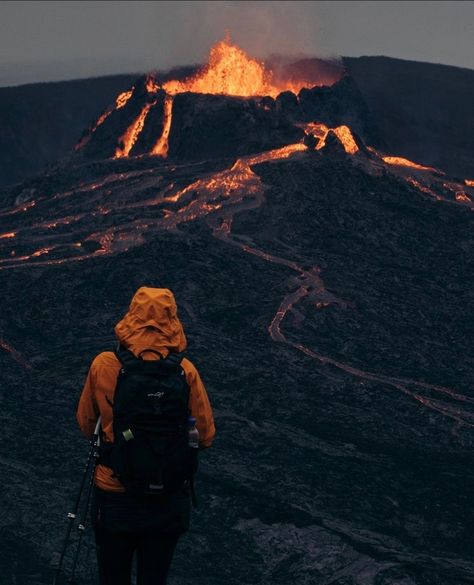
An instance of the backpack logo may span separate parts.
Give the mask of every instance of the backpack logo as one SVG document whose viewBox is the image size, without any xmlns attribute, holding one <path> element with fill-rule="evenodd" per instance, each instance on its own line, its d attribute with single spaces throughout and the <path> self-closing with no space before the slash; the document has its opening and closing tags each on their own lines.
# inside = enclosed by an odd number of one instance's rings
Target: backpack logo
<svg viewBox="0 0 474 585">
<path fill-rule="evenodd" d="M 161 399 L 164 395 L 166 393 L 159 391 L 155 392 L 157 393 L 149 393 L 148 392 L 147 397 L 155 397 Z"/>
</svg>

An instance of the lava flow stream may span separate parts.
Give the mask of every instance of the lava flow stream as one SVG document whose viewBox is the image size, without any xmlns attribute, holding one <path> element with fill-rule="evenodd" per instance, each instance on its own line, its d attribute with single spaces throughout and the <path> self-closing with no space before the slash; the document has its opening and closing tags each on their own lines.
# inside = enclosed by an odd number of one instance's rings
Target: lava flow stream
<svg viewBox="0 0 474 585">
<path fill-rule="evenodd" d="M 452 419 L 458 424 L 474 427 L 474 413 L 467 412 L 457 407 L 456 402 L 474 404 L 474 400 L 445 387 L 409 379 L 387 376 L 366 371 L 323 355 L 299 343 L 289 340 L 282 331 L 282 324 L 285 318 L 298 302 L 305 300 L 310 302 L 318 309 L 331 306 L 347 308 L 347 303 L 326 290 L 320 275 L 321 269 L 316 265 L 310 270 L 306 270 L 295 262 L 263 251 L 248 243 L 251 239 L 246 236 L 245 243 L 233 236 L 232 229 L 233 215 L 243 210 L 234 205 L 219 210 L 207 219 L 213 230 L 214 236 L 266 261 L 285 266 L 297 272 L 298 276 L 292 279 L 290 284 L 297 285 L 297 289 L 285 296 L 269 326 L 269 332 L 272 339 L 277 342 L 283 342 L 325 365 L 330 365 L 361 379 L 390 386 L 407 395 L 426 407 Z M 247 166 L 254 179 L 251 185 L 252 194 L 259 195 L 255 200 L 253 206 L 259 206 L 263 200 L 264 188 L 257 175 Z M 200 188 L 206 187 L 211 190 L 219 186 L 221 188 L 226 184 L 214 179 L 205 185 L 201 184 Z M 445 400 L 450 400 L 450 404 L 422 395 L 423 391 L 439 395 Z M 351 142 L 347 145 L 343 143 L 347 152 L 351 147 Z M 321 128 L 324 133 L 323 140 L 327 134 L 327 128 Z M 264 161 L 265 159 L 253 160 L 253 164 Z M 243 161 L 239 161 L 241 166 L 246 166 Z M 265 158 L 270 161 L 276 156 Z"/>
<path fill-rule="evenodd" d="M 133 93 L 133 88 L 130 90 L 119 94 L 113 106 L 108 108 L 106 111 L 101 114 L 95 124 L 87 135 L 86 135 L 76 144 L 75 149 L 77 151 L 84 147 L 90 140 L 92 136 L 99 126 L 101 126 L 113 111 L 118 110 L 124 107 L 129 100 Z"/>
<path fill-rule="evenodd" d="M 169 138 L 171 127 L 172 122 L 172 118 L 173 96 L 167 95 L 164 100 L 164 113 L 163 130 L 161 135 L 159 139 L 155 145 L 152 149 L 151 154 L 159 156 L 165 158 L 168 156 L 169 144 Z"/>
<path fill-rule="evenodd" d="M 286 266 L 299 273 L 296 278 L 291 279 L 290 284 L 298 284 L 298 288 L 285 296 L 268 328 L 271 337 L 274 341 L 285 343 L 301 352 L 325 365 L 330 365 L 361 379 L 390 386 L 410 397 L 426 407 L 454 420 L 460 425 L 474 427 L 474 413 L 467 412 L 454 405 L 421 395 L 423 390 L 439 395 L 446 401 L 474 404 L 474 399 L 468 397 L 443 386 L 435 385 L 413 380 L 377 374 L 360 369 L 321 354 L 301 344 L 288 339 L 282 331 L 282 324 L 285 318 L 298 302 L 305 300 L 311 302 L 316 309 L 332 306 L 347 308 L 347 303 L 326 290 L 320 275 L 320 268 L 316 265 L 310 270 L 306 270 L 293 261 L 270 254 L 246 243 L 242 243 L 233 236 L 231 231 L 232 219 L 226 216 L 221 225 L 213 231 L 214 235 L 220 239 L 240 248 L 240 249 L 273 263 Z"/>
<path fill-rule="evenodd" d="M 299 343 L 287 338 L 283 330 L 284 320 L 298 303 L 309 302 L 317 309 L 332 306 L 347 308 L 347 304 L 326 289 L 320 275 L 320 267 L 305 269 L 296 262 L 259 249 L 250 238 L 234 235 L 231 228 L 235 213 L 258 207 L 262 204 L 265 190 L 259 176 L 252 170 L 252 166 L 266 162 L 277 162 L 292 156 L 304 155 L 307 148 L 302 142 L 266 152 L 247 156 L 237 160 L 229 169 L 208 174 L 181 189 L 170 189 L 170 184 L 162 186 L 158 196 L 153 199 L 111 205 L 107 213 L 114 211 L 120 213 L 132 208 L 141 207 L 145 210 L 151 210 L 158 206 L 159 215 L 127 221 L 121 221 L 108 228 L 86 236 L 85 240 L 97 242 L 100 247 L 94 251 L 74 256 L 33 260 L 40 256 L 48 256 L 58 245 L 53 243 L 42 247 L 31 254 L 3 260 L 3 269 L 25 266 L 62 264 L 99 256 L 114 254 L 144 243 L 144 233 L 153 230 L 174 230 L 181 224 L 205 218 L 217 238 L 265 261 L 284 266 L 297 273 L 289 282 L 293 290 L 285 296 L 269 326 L 269 332 L 272 340 L 286 344 L 323 364 L 332 366 L 361 379 L 389 386 L 405 394 L 431 410 L 437 411 L 463 425 L 474 426 L 474 414 L 460 409 L 455 403 L 474 404 L 474 400 L 447 388 L 413 380 L 387 376 L 366 371 L 323 355 Z M 359 149 L 348 127 L 340 127 L 332 130 L 340 140 L 346 152 L 358 156 Z M 312 131 L 324 145 L 329 129 L 323 125 L 313 125 Z M 3 234 L 0 241 L 8 243 L 15 240 L 17 235 L 14 229 Z M 30 228 L 49 228 L 49 222 L 44 221 Z M 50 200 L 67 196 L 75 191 L 52 196 Z M 415 172 L 433 174 L 431 170 L 417 168 Z M 159 185 L 161 180 L 152 175 L 149 180 Z M 388 164 L 379 158 L 370 164 Z M 77 247 L 82 245 L 77 240 L 69 245 Z M 133 191 L 127 184 L 127 195 Z M 94 185 L 89 185 L 89 192 L 94 190 Z M 67 218 L 77 221 L 77 215 Z M 99 208 L 94 214 L 104 212 Z M 466 188 L 471 187 L 466 180 Z M 436 400 L 433 395 L 441 397 Z"/>
<path fill-rule="evenodd" d="M 135 144 L 144 126 L 146 118 L 150 110 L 156 103 L 156 101 L 145 104 L 138 116 L 127 129 L 123 135 L 119 140 L 119 145 L 116 149 L 115 154 L 115 158 L 128 157 L 130 152 Z"/>
</svg>

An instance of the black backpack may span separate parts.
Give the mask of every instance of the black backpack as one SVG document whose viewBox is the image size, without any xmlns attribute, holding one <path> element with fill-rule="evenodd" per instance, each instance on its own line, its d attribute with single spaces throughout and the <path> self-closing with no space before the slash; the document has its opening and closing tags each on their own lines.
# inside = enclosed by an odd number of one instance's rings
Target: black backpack
<svg viewBox="0 0 474 585">
<path fill-rule="evenodd" d="M 181 362 L 183 354 L 170 353 L 165 359 L 143 360 L 120 345 L 115 353 L 122 365 L 117 381 L 113 405 L 113 421 L 114 443 L 105 443 L 100 462 L 111 468 L 126 490 L 138 494 L 162 494 L 176 490 L 188 481 L 193 488 L 193 477 L 197 469 L 197 449 L 189 446 L 188 441 L 189 396 L 190 390 Z"/>
</svg>

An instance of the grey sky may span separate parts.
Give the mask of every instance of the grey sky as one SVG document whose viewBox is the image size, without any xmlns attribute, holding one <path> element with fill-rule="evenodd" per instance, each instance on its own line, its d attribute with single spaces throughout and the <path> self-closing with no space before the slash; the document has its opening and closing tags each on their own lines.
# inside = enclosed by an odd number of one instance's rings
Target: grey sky
<svg viewBox="0 0 474 585">
<path fill-rule="evenodd" d="M 91 2 L 59 1 L 7 2 L 0 2 L 0 85 L 149 70 L 203 61 L 211 45 L 224 36 L 226 29 L 230 30 L 233 40 L 252 54 L 262 57 L 272 53 L 335 56 L 383 55 L 474 68 L 474 2 L 236 2 L 229 1 L 221 2 Z"/>
</svg>

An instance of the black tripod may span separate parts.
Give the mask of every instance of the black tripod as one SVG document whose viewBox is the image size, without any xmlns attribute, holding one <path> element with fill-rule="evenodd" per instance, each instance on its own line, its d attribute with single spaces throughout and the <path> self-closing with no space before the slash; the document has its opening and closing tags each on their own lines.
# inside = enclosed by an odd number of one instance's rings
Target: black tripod
<svg viewBox="0 0 474 585">
<path fill-rule="evenodd" d="M 99 456 L 101 419 L 99 416 L 90 444 L 90 448 L 87 460 L 84 469 L 81 482 L 74 506 L 73 510 L 67 514 L 68 524 L 62 550 L 53 581 L 53 585 L 61 585 L 62 581 L 64 560 L 70 541 L 71 534 L 74 523 L 79 514 L 88 476 L 89 480 L 85 493 L 85 500 L 83 504 L 78 526 L 79 536 L 74 554 L 71 575 L 67 583 L 70 585 L 76 584 L 74 578 L 82 542 L 94 481 L 95 470 Z"/>
</svg>

